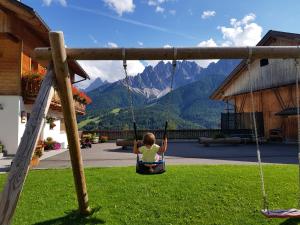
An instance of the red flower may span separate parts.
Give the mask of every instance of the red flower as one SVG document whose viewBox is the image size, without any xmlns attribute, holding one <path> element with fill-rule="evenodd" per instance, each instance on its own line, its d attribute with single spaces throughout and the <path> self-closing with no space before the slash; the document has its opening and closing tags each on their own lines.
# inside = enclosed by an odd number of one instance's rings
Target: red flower
<svg viewBox="0 0 300 225">
<path fill-rule="evenodd" d="M 85 93 L 78 90 L 79 89 L 73 86 L 72 87 L 72 91 L 74 99 L 79 102 L 86 105 L 91 103 L 92 101 Z"/>
</svg>

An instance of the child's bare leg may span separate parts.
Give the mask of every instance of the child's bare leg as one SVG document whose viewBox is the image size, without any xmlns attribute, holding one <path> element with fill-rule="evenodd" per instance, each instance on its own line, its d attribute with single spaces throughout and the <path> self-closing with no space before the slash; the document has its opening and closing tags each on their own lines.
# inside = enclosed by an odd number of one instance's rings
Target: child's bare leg
<svg viewBox="0 0 300 225">
<path fill-rule="evenodd" d="M 154 171 L 153 167 L 157 165 L 153 164 L 145 164 L 146 167 L 149 167 L 149 171 L 151 172 L 155 172 Z"/>
</svg>

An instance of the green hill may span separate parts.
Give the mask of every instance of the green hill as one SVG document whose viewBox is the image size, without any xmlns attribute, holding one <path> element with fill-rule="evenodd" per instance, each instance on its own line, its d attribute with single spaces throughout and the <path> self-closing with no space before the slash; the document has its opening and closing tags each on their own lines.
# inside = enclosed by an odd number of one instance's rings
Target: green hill
<svg viewBox="0 0 300 225">
<path fill-rule="evenodd" d="M 158 78 L 165 77 L 170 64 L 159 63 L 154 69 L 147 67 L 142 75 L 136 75 L 142 77 L 143 83 L 139 84 L 140 79 L 135 78 L 131 78 L 133 90 L 133 98 L 136 121 L 140 129 L 144 128 L 155 129 L 162 129 L 165 121 L 169 120 L 170 127 L 175 129 L 210 128 L 216 128 L 220 126 L 220 114 L 225 107 L 224 103 L 213 101 L 209 99 L 210 94 L 215 90 L 239 61 L 233 60 L 220 60 L 219 62 L 210 64 L 206 69 L 200 68 L 193 62 L 185 61 L 180 64 L 177 76 L 177 88 L 171 93 L 159 98 L 149 98 L 144 92 L 158 82 Z M 129 104 L 129 100 L 126 86 L 124 86 L 124 79 L 111 84 L 107 84 L 88 93 L 88 95 L 92 98 L 93 102 L 87 109 L 87 115 L 79 118 L 79 128 L 87 130 L 100 129 L 128 129 L 132 127 L 132 119 L 128 108 Z M 158 87 L 163 84 L 159 83 Z"/>
<path fill-rule="evenodd" d="M 135 118 L 139 128 L 140 129 L 146 128 L 151 129 L 162 129 L 165 122 L 168 118 L 170 124 L 170 128 L 177 129 L 181 129 L 185 128 L 189 129 L 196 128 L 215 128 L 219 126 L 220 114 L 224 108 L 224 104 L 220 102 L 216 102 L 209 99 L 209 95 L 224 78 L 224 76 L 218 75 L 210 75 L 196 82 L 186 85 L 175 90 L 171 93 L 150 104 L 144 105 L 144 99 L 139 103 L 137 97 L 135 100 Z M 89 130 L 98 129 L 127 129 L 132 127 L 132 120 L 130 112 L 127 104 L 127 108 L 116 108 L 108 110 L 103 109 L 91 111 L 87 120 L 91 121 L 80 128 Z M 98 124 L 94 121 L 99 121 Z"/>
</svg>

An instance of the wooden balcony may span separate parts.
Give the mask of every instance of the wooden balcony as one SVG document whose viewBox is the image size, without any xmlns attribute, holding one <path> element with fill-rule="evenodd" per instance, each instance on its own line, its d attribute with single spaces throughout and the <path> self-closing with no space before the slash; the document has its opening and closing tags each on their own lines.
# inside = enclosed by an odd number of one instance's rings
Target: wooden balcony
<svg viewBox="0 0 300 225">
<path fill-rule="evenodd" d="M 42 81 L 43 80 L 37 79 L 22 79 L 22 94 L 24 101 L 25 104 L 33 104 L 38 94 Z M 57 92 L 56 90 L 55 92 L 50 105 L 50 108 L 54 110 L 62 111 L 61 101 Z M 74 100 L 75 112 L 82 115 L 85 114 L 86 109 L 86 105 Z"/>
</svg>

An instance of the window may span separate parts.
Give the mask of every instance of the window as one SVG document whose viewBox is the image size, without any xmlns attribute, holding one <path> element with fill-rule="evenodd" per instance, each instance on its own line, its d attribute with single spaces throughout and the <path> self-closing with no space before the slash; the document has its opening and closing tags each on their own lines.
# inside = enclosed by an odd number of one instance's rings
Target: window
<svg viewBox="0 0 300 225">
<path fill-rule="evenodd" d="M 261 59 L 260 62 L 260 67 L 263 67 L 268 65 L 269 63 L 268 59 Z"/>
</svg>

